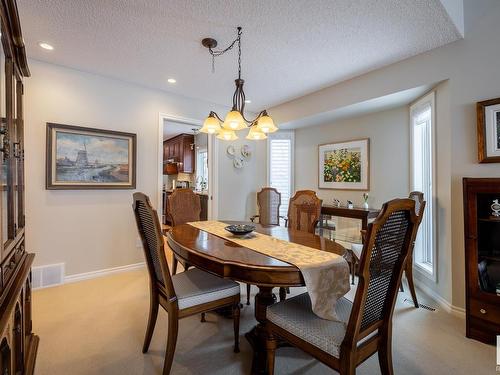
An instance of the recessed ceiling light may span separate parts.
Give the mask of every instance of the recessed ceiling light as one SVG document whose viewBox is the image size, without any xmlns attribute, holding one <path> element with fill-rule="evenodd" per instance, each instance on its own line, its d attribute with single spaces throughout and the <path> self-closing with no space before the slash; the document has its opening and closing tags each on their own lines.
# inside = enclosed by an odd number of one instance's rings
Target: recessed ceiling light
<svg viewBox="0 0 500 375">
<path fill-rule="evenodd" d="M 171 84 L 172 84 L 176 83 L 176 79 L 172 78 L 170 78 L 166 81 Z"/>
<path fill-rule="evenodd" d="M 251 100 L 247 99 L 245 101 L 246 105 L 247 104 L 251 103 Z"/>
<path fill-rule="evenodd" d="M 46 50 L 54 50 L 54 47 L 51 45 L 45 42 L 39 42 L 38 45 L 42 48 Z"/>
</svg>

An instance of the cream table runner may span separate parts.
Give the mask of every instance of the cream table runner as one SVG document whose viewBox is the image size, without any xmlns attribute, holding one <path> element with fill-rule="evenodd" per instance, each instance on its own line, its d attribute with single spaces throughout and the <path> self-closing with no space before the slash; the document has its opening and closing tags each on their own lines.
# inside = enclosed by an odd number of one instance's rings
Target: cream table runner
<svg viewBox="0 0 500 375">
<path fill-rule="evenodd" d="M 345 259 L 341 256 L 283 240 L 267 235 L 253 232 L 251 236 L 241 237 L 232 235 L 224 229 L 228 224 L 216 221 L 201 221 L 187 223 L 194 227 L 261 253 L 291 264 L 299 268 L 303 276 L 312 304 L 313 312 L 321 318 L 331 320 L 338 320 L 335 309 L 336 301 L 343 296 L 350 290 L 349 275 L 349 268 Z"/>
</svg>

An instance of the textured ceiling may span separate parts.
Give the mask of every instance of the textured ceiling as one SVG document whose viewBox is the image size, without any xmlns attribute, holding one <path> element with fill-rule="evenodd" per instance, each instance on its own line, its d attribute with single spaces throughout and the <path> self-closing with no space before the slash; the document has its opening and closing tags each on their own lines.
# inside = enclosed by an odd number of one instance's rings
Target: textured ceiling
<svg viewBox="0 0 500 375">
<path fill-rule="evenodd" d="M 335 83 L 459 39 L 460 35 L 439 0 L 258 0 L 254 1 L 200 0 L 17 0 L 29 57 L 86 71 L 108 76 L 190 97 L 230 106 L 236 75 L 236 53 L 232 51 L 216 60 L 216 73 L 211 74 L 211 60 L 206 49 L 200 43 L 201 38 L 209 36 L 216 38 L 223 47 L 234 38 L 236 26 L 243 26 L 243 77 L 246 81 L 245 92 L 252 101 L 248 108 L 254 111 L 290 100 Z M 41 40 L 51 43 L 56 49 L 50 52 L 43 50 L 37 45 Z M 166 83 L 169 77 L 177 78 L 177 82 L 174 86 Z"/>
</svg>

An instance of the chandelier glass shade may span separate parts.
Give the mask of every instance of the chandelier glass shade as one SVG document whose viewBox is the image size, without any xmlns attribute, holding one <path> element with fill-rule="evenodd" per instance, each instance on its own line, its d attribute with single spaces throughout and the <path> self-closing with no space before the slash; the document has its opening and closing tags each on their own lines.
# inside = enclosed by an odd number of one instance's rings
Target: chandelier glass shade
<svg viewBox="0 0 500 375">
<path fill-rule="evenodd" d="M 224 122 L 223 121 L 222 127 L 226 129 L 235 131 L 237 130 L 241 130 L 247 128 L 247 125 L 242 115 L 237 109 L 232 109 L 226 116 Z"/>
<path fill-rule="evenodd" d="M 232 109 L 227 114 L 223 121 L 216 112 L 211 111 L 209 115 L 205 120 L 200 132 L 211 134 L 217 134 L 217 139 L 228 140 L 236 140 L 238 137 L 235 132 L 245 129 L 250 128 L 249 132 L 245 139 L 257 140 L 266 139 L 268 134 L 279 130 L 272 119 L 268 114 L 266 110 L 261 111 L 255 119 L 249 120 L 245 117 L 244 111 L 245 103 L 245 94 L 243 89 L 244 81 L 241 77 L 241 36 L 242 34 L 241 27 L 237 27 L 237 37 L 228 47 L 223 50 L 213 50 L 217 45 L 217 41 L 211 38 L 206 38 L 202 40 L 202 45 L 208 48 L 212 58 L 212 64 L 213 70 L 215 58 L 225 53 L 233 48 L 237 42 L 238 50 L 238 77 L 235 81 L 236 88 L 233 97 Z"/>
<path fill-rule="evenodd" d="M 276 132 L 278 129 L 274 123 L 274 122 L 271 117 L 266 114 L 268 113 L 264 111 L 264 114 L 258 119 L 257 123 L 257 127 L 261 132 L 266 134 Z"/>
<path fill-rule="evenodd" d="M 267 135 L 263 132 L 259 130 L 258 126 L 252 126 L 249 131 L 248 136 L 247 134 L 246 139 L 253 140 L 259 140 L 266 139 L 267 137 Z"/>
<path fill-rule="evenodd" d="M 234 130 L 230 130 L 222 128 L 217 134 L 217 138 L 223 140 L 230 141 L 238 139 L 238 137 L 235 132 Z"/>
<path fill-rule="evenodd" d="M 221 125 L 219 119 L 211 112 L 207 118 L 205 120 L 203 126 L 199 131 L 204 133 L 211 134 L 217 134 L 221 129 Z"/>
</svg>

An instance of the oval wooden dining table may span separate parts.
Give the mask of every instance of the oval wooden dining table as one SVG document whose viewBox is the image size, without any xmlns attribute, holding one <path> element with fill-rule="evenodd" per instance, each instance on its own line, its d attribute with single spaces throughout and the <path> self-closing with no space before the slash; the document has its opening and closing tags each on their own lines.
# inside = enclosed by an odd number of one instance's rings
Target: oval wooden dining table
<svg viewBox="0 0 500 375">
<path fill-rule="evenodd" d="M 265 347 L 266 333 L 264 327 L 266 320 L 266 310 L 268 306 L 276 303 L 277 299 L 273 292 L 273 287 L 291 287 L 304 286 L 304 280 L 299 269 L 293 265 L 251 249 L 245 247 L 223 238 L 196 228 L 188 224 L 183 224 L 172 228 L 166 235 L 168 244 L 174 253 L 189 264 L 221 277 L 255 285 L 260 289 L 255 298 L 255 317 L 258 323 L 254 328 L 245 335 L 253 349 L 252 374 L 259 374 L 266 373 L 266 351 Z M 343 255 L 345 251 L 344 247 L 334 241 L 306 232 L 293 230 L 279 226 L 266 226 L 255 224 L 256 232 L 268 235 L 290 242 L 299 244 L 320 250 Z M 230 224 L 242 222 L 224 221 Z"/>
</svg>

